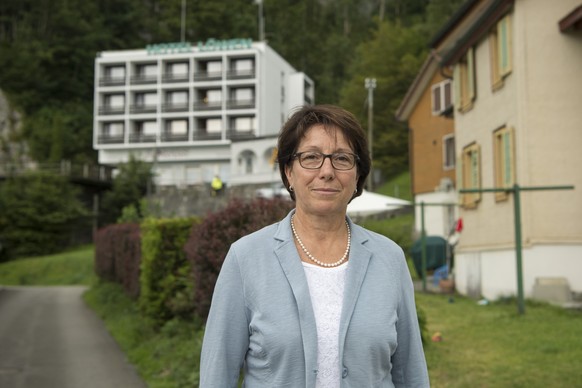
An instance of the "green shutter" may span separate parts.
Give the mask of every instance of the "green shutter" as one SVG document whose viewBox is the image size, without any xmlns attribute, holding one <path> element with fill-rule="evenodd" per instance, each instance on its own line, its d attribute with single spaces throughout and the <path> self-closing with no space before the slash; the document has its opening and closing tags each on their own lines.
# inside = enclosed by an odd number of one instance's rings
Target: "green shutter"
<svg viewBox="0 0 582 388">
<path fill-rule="evenodd" d="M 475 98 L 475 82 L 474 55 L 474 51 L 472 47 L 466 52 L 467 62 L 467 78 L 468 88 L 467 88 L 469 95 L 467 96 L 469 101 L 473 101 Z"/>
<path fill-rule="evenodd" d="M 507 15 L 498 22 L 498 59 L 499 71 L 501 76 L 508 74 L 511 70 L 510 56 L 511 40 L 510 21 L 510 17 L 511 16 Z"/>
</svg>

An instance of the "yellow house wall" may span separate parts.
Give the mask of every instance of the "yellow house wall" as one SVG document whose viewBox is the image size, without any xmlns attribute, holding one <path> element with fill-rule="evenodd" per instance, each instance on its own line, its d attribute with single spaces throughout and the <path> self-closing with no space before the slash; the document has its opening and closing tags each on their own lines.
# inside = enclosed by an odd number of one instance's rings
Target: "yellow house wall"
<svg viewBox="0 0 582 388">
<path fill-rule="evenodd" d="M 453 134 L 454 130 L 453 120 L 438 116 L 432 115 L 431 86 L 446 79 L 441 74 L 437 72 L 432 79 L 429 85 L 422 95 L 409 118 L 409 126 L 411 133 L 412 173 L 412 188 L 415 195 L 434 191 L 439 185 L 442 178 L 448 178 L 455 182 L 455 168 L 446 170 L 443 166 L 443 138 L 447 135 Z"/>
</svg>

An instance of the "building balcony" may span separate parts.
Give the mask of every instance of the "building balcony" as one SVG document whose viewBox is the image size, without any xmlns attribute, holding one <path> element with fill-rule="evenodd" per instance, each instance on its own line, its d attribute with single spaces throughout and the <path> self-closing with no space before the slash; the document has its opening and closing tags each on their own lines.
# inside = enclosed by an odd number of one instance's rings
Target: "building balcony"
<svg viewBox="0 0 582 388">
<path fill-rule="evenodd" d="M 218 110 L 222 108 L 222 101 L 198 101 L 194 102 L 194 110 Z"/>
<path fill-rule="evenodd" d="M 168 82 L 166 83 L 175 82 L 188 82 L 189 80 L 189 74 L 187 73 L 163 73 L 162 78 L 163 82 Z"/>
<path fill-rule="evenodd" d="M 132 143 L 155 143 L 156 141 L 157 135 L 153 134 L 129 133 L 129 142 Z"/>
<path fill-rule="evenodd" d="M 193 140 L 198 141 L 219 140 L 223 139 L 222 138 L 222 134 L 219 132 L 214 132 L 210 133 L 206 132 L 206 129 L 200 129 L 193 133 Z"/>
<path fill-rule="evenodd" d="M 187 102 L 182 102 L 178 103 L 166 103 L 162 105 L 162 111 L 165 112 L 180 112 L 187 111 L 189 110 L 189 106 Z"/>
<path fill-rule="evenodd" d="M 236 99 L 234 100 L 228 100 L 227 103 L 227 108 L 230 109 L 251 109 L 255 107 L 255 100 L 253 99 L 244 100 L 240 99 Z"/>
<path fill-rule="evenodd" d="M 125 135 L 122 134 L 118 135 L 99 135 L 97 141 L 98 144 L 120 144 L 124 143 L 124 136 Z"/>
<path fill-rule="evenodd" d="M 125 107 L 123 106 L 100 106 L 98 110 L 99 115 L 105 115 L 124 114 L 125 112 Z"/>
<path fill-rule="evenodd" d="M 130 106 L 130 113 L 156 113 L 157 111 L 157 105 L 152 105 L 136 104 Z"/>
<path fill-rule="evenodd" d="M 161 138 L 162 142 L 179 142 L 188 141 L 188 133 L 175 133 L 165 132 L 167 133 L 162 133 Z"/>
<path fill-rule="evenodd" d="M 255 78 L 255 69 L 245 69 L 243 70 L 229 70 L 227 73 L 227 79 L 244 79 Z"/>
<path fill-rule="evenodd" d="M 130 82 L 132 84 L 150 84 L 157 83 L 157 76 L 155 75 L 135 75 L 131 77 Z"/>
<path fill-rule="evenodd" d="M 194 80 L 197 81 L 206 81 L 221 80 L 222 78 L 222 71 L 212 72 L 203 71 L 199 71 L 194 73 Z"/>
<path fill-rule="evenodd" d="M 227 132 L 227 139 L 234 140 L 238 140 L 251 139 L 256 137 L 255 132 L 254 130 L 245 130 L 229 129 Z"/>
<path fill-rule="evenodd" d="M 114 86 L 125 85 L 126 80 L 125 76 L 104 76 L 99 78 L 99 85 L 102 86 Z"/>
</svg>

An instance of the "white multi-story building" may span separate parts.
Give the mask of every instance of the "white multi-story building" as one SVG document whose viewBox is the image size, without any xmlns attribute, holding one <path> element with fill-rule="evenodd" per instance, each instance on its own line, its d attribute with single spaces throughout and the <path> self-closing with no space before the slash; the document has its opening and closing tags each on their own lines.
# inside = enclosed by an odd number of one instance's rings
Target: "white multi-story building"
<svg viewBox="0 0 582 388">
<path fill-rule="evenodd" d="M 211 39 L 194 45 L 187 43 L 154 44 L 139 50 L 100 52 L 95 61 L 94 129 L 93 142 L 100 164 L 113 165 L 128 161 L 131 155 L 154 164 L 157 186 L 184 186 L 208 183 L 217 174 L 229 185 L 273 183 L 279 180 L 273 164 L 277 135 L 283 123 L 294 108 L 314 101 L 314 82 L 306 75 L 296 70 L 264 42 L 241 39 L 221 41 Z"/>
</svg>

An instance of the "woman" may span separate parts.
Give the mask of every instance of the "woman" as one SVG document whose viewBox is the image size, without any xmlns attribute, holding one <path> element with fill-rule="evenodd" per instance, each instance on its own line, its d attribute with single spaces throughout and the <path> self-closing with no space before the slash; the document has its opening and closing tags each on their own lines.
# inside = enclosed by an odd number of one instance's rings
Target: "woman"
<svg viewBox="0 0 582 388">
<path fill-rule="evenodd" d="M 371 164 L 364 131 L 352 114 L 335 106 L 305 106 L 293 114 L 282 129 L 278 143 L 280 175 L 295 204 L 295 209 L 282 221 L 245 237 L 233 244 L 225 260 L 215 287 L 211 308 L 207 322 L 201 357 L 201 387 L 235 387 L 242 368 L 246 387 L 421 387 L 429 385 L 414 301 L 413 286 L 402 250 L 391 240 L 353 224 L 346 214 L 347 204 L 362 192 Z"/>
</svg>

